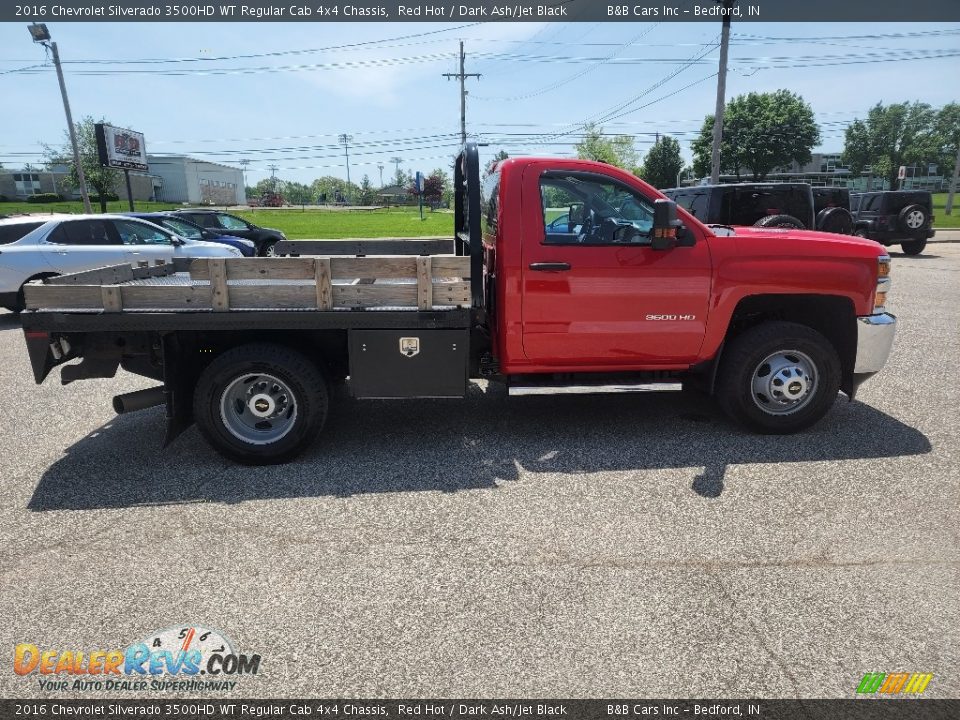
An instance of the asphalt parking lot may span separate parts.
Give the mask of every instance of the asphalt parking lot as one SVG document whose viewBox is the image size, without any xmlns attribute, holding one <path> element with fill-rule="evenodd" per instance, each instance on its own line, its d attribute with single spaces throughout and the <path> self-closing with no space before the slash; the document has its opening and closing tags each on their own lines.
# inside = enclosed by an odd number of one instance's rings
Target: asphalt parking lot
<svg viewBox="0 0 960 720">
<path fill-rule="evenodd" d="M 16 316 L 0 314 L 0 543 L 0 643 L 5 649 L 0 690 L 5 698 L 79 695 L 41 691 L 35 676 L 20 678 L 11 671 L 12 647 L 22 641 L 60 650 L 121 648 L 159 628 L 197 624 L 220 629 L 243 651 L 262 655 L 260 673 L 239 681 L 233 697 L 851 697 L 864 672 L 931 672 L 927 697 L 960 697 L 960 313 L 960 244 L 931 244 L 922 257 L 895 256 L 890 307 L 902 321 L 892 360 L 852 404 L 841 399 L 821 425 L 796 437 L 759 437 L 737 430 L 706 401 L 680 395 L 508 398 L 499 390 L 477 385 L 466 402 L 359 403 L 340 393 L 325 434 L 305 458 L 288 466 L 254 469 L 231 465 L 207 448 L 194 428 L 164 451 L 162 408 L 116 417 L 109 397 L 152 384 L 131 376 L 59 386 L 56 376 L 35 387 Z"/>
</svg>

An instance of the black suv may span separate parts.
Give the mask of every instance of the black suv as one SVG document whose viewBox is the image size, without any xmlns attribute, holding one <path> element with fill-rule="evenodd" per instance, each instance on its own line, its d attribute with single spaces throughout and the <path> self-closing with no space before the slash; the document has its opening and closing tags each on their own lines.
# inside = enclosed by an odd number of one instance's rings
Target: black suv
<svg viewBox="0 0 960 720">
<path fill-rule="evenodd" d="M 878 191 L 851 195 L 851 205 L 856 235 L 874 240 L 886 246 L 899 244 L 906 255 L 919 255 L 925 247 L 927 240 L 935 235 L 933 228 L 932 195 L 927 191 Z"/>
<path fill-rule="evenodd" d="M 704 185 L 662 190 L 668 197 L 687 210 L 705 224 L 740 226 L 814 228 L 814 200 L 810 185 L 803 183 L 739 183 L 735 184 Z"/>
<path fill-rule="evenodd" d="M 849 235 L 854 233 L 854 225 L 852 215 L 850 211 L 850 192 L 846 187 L 813 187 L 815 218 L 815 227 L 818 231 Z"/>
<path fill-rule="evenodd" d="M 248 239 L 255 243 L 257 256 L 275 256 L 275 243 L 286 239 L 285 235 L 279 230 L 260 227 L 234 215 L 222 211 L 198 209 L 186 209 L 173 211 L 171 215 L 175 217 L 182 217 L 200 227 L 209 229 L 233 236 Z"/>
</svg>

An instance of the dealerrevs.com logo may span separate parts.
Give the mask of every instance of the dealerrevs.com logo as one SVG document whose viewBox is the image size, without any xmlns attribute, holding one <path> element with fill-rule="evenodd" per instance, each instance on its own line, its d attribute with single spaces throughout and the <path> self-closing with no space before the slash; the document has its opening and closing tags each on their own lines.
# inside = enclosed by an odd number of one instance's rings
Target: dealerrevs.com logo
<svg viewBox="0 0 960 720">
<path fill-rule="evenodd" d="M 919 695 L 923 693 L 934 676 L 929 673 L 909 673 L 905 672 L 893 673 L 876 672 L 865 674 L 856 690 L 857 694 L 864 695 L 880 694 L 884 696 L 899 695 Z"/>
<path fill-rule="evenodd" d="M 123 649 L 66 650 L 43 648 L 31 643 L 21 643 L 15 646 L 13 668 L 16 675 L 36 677 L 42 691 L 91 691 L 199 691 L 232 690 L 242 675 L 257 675 L 261 660 L 260 654 L 244 654 L 236 651 L 232 642 L 219 631 L 195 625 L 169 628 L 157 631 Z"/>
</svg>

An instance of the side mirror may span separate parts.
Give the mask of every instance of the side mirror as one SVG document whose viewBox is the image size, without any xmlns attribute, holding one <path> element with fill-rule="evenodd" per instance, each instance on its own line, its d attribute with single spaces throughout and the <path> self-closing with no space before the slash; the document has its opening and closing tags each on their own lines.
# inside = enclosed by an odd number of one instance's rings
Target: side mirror
<svg viewBox="0 0 960 720">
<path fill-rule="evenodd" d="M 184 239 L 178 236 L 174 235 L 171 240 L 172 245 L 176 247 L 182 246 L 186 244 Z"/>
<path fill-rule="evenodd" d="M 654 219 L 651 231 L 652 237 L 651 247 L 655 250 L 667 250 L 674 246 L 677 240 L 677 230 L 682 224 L 677 217 L 677 205 L 673 200 L 657 199 L 654 203 Z"/>
<path fill-rule="evenodd" d="M 583 224 L 585 213 L 585 207 L 584 203 L 574 203 L 569 206 L 569 223 L 572 233 L 572 228 Z"/>
</svg>

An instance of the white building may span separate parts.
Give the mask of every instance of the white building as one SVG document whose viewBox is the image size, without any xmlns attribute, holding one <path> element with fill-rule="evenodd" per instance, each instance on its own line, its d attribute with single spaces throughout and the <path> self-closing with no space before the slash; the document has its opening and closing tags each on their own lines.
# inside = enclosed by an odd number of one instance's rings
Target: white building
<svg viewBox="0 0 960 720">
<path fill-rule="evenodd" d="M 242 205 L 246 203 L 243 172 L 238 168 L 197 159 L 182 155 L 148 155 L 149 172 L 163 179 L 162 196 L 156 199 L 165 202 L 220 205 Z"/>
</svg>

